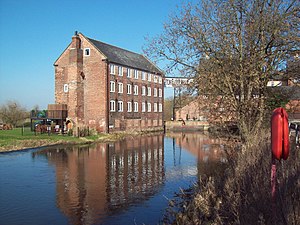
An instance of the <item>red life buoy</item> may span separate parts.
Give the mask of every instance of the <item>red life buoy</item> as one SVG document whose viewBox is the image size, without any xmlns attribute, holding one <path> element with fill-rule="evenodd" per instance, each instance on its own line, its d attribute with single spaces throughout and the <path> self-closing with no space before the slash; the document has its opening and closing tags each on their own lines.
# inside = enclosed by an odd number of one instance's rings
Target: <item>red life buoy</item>
<svg viewBox="0 0 300 225">
<path fill-rule="evenodd" d="M 289 153 L 289 131 L 288 116 L 287 112 L 283 109 L 282 111 L 283 115 L 283 144 L 282 157 L 285 161 L 288 157 Z"/>
<path fill-rule="evenodd" d="M 282 158 L 285 160 L 288 158 L 289 152 L 289 131 L 288 120 L 288 116 L 286 112 L 283 108 L 278 108 L 273 111 L 273 112 L 271 120 L 271 141 L 272 153 L 273 157 L 279 160 Z"/>
</svg>

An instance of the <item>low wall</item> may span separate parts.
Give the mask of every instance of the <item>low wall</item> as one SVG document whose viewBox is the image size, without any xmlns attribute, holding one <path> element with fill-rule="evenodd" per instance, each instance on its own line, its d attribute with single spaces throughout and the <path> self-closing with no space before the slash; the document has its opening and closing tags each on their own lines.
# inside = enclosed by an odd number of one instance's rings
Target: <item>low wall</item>
<svg viewBox="0 0 300 225">
<path fill-rule="evenodd" d="M 165 124 L 167 130 L 176 131 L 183 131 L 181 130 L 188 131 L 199 131 L 208 130 L 209 126 L 209 123 L 204 121 L 166 121 Z"/>
</svg>

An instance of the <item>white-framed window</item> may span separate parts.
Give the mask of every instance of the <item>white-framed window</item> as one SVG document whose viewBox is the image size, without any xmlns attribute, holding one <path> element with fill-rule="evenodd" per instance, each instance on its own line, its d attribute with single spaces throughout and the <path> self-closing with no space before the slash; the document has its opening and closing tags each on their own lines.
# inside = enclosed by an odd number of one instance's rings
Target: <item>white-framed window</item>
<svg viewBox="0 0 300 225">
<path fill-rule="evenodd" d="M 112 100 L 110 102 L 110 110 L 111 112 L 115 112 L 115 102 L 116 101 Z"/>
<path fill-rule="evenodd" d="M 138 102 L 134 102 L 134 112 L 138 112 Z"/>
<path fill-rule="evenodd" d="M 153 79 L 155 84 L 156 83 L 157 83 L 158 80 L 156 75 L 154 75 Z"/>
<path fill-rule="evenodd" d="M 148 73 L 148 81 L 151 82 L 152 78 L 152 74 Z"/>
<path fill-rule="evenodd" d="M 138 70 L 134 70 L 134 79 L 138 79 Z"/>
<path fill-rule="evenodd" d="M 159 76 L 158 80 L 159 78 L 159 84 L 162 84 L 162 77 Z"/>
<path fill-rule="evenodd" d="M 134 95 L 138 95 L 138 85 L 134 85 Z"/>
<path fill-rule="evenodd" d="M 110 92 L 115 92 L 115 82 L 114 81 L 110 81 Z"/>
<path fill-rule="evenodd" d="M 142 96 L 145 96 L 146 94 L 146 87 L 144 86 L 142 86 Z"/>
<path fill-rule="evenodd" d="M 132 112 L 132 102 L 127 102 L 127 110 L 128 112 Z"/>
<path fill-rule="evenodd" d="M 127 68 L 127 77 L 130 78 L 131 78 L 131 69 L 129 68 Z"/>
<path fill-rule="evenodd" d="M 146 73 L 144 72 L 141 73 L 141 78 L 142 80 L 146 80 Z"/>
<path fill-rule="evenodd" d="M 117 107 L 118 111 L 119 112 L 123 112 L 123 101 L 118 101 L 118 105 L 117 103 L 118 109 Z"/>
<path fill-rule="evenodd" d="M 68 84 L 64 84 L 63 87 L 64 92 L 67 93 L 68 91 L 68 87 L 69 89 Z"/>
<path fill-rule="evenodd" d="M 142 112 L 146 112 L 146 103 L 144 102 L 142 102 Z"/>
<path fill-rule="evenodd" d="M 157 103 L 154 103 L 153 106 L 153 111 L 156 112 L 157 112 Z"/>
<path fill-rule="evenodd" d="M 159 103 L 159 112 L 162 112 L 162 103 Z"/>
<path fill-rule="evenodd" d="M 119 76 L 123 76 L 123 67 L 122 66 L 118 66 L 118 74 Z"/>
<path fill-rule="evenodd" d="M 157 97 L 157 88 L 154 88 L 153 95 L 155 97 Z"/>
<path fill-rule="evenodd" d="M 90 48 L 84 48 L 84 56 L 90 56 Z"/>
<path fill-rule="evenodd" d="M 118 83 L 118 93 L 123 93 L 123 83 Z"/>
<path fill-rule="evenodd" d="M 110 74 L 115 74 L 115 65 L 111 64 L 110 65 Z"/>
<path fill-rule="evenodd" d="M 148 87 L 148 91 L 147 95 L 150 96 L 151 96 L 151 87 Z"/>
<path fill-rule="evenodd" d="M 150 112 L 151 112 L 151 103 L 147 103 L 147 111 Z"/>
<path fill-rule="evenodd" d="M 132 85 L 131 84 L 127 84 L 127 94 L 131 94 L 132 90 Z"/>
<path fill-rule="evenodd" d="M 162 90 L 163 89 L 159 88 L 159 97 L 162 97 Z"/>
</svg>

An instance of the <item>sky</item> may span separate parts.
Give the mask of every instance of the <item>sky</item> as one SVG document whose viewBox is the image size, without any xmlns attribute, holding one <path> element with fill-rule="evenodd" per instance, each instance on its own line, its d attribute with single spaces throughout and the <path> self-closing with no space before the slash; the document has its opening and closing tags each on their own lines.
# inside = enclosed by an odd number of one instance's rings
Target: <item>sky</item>
<svg viewBox="0 0 300 225">
<path fill-rule="evenodd" d="M 59 0 L 0 0 L 0 47 L 1 51 L 0 58 L 0 106 L 10 101 L 16 101 L 22 106 L 29 110 L 36 106 L 42 109 L 46 109 L 48 104 L 55 103 L 54 90 L 54 68 L 53 64 L 70 42 L 75 31 L 79 31 L 88 37 L 138 53 L 142 53 L 142 48 L 147 44 L 145 37 L 153 37 L 160 34 L 163 30 L 163 24 L 168 21 L 169 15 L 176 12 L 183 1 L 178 0 Z M 172 90 L 165 89 L 165 96 L 171 96 Z"/>
</svg>

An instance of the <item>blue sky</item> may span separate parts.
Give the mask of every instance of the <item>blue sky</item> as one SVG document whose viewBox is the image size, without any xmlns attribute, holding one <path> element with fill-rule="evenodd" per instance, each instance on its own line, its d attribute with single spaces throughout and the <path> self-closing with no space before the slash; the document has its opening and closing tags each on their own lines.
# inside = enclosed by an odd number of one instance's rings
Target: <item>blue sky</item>
<svg viewBox="0 0 300 225">
<path fill-rule="evenodd" d="M 0 0 L 0 46 L 1 50 L 0 59 L 0 106 L 10 100 L 16 101 L 28 109 L 32 109 L 36 104 L 42 109 L 47 109 L 47 104 L 54 103 L 54 62 L 70 42 L 72 36 L 76 30 L 89 37 L 142 54 L 142 47 L 146 44 L 145 37 L 152 37 L 162 32 L 163 28 L 163 23 L 167 21 L 170 14 L 178 10 L 177 6 L 182 4 L 182 0 L 84 0 Z M 168 97 L 172 90 L 165 90 Z"/>
</svg>

